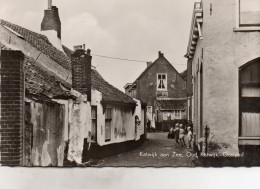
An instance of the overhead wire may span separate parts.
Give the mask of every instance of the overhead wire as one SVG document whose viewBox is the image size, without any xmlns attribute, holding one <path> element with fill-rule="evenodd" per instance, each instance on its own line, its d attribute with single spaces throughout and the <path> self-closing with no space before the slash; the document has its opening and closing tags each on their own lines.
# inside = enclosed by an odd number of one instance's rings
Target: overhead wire
<svg viewBox="0 0 260 189">
<path fill-rule="evenodd" d="M 138 60 L 134 59 L 122 58 L 115 57 L 102 55 L 94 54 L 91 55 L 94 56 L 98 57 L 111 59 L 120 60 L 128 61 L 135 62 L 152 62 L 152 61 Z M 174 65 L 187 65 L 185 64 L 178 64 L 174 63 Z"/>
</svg>

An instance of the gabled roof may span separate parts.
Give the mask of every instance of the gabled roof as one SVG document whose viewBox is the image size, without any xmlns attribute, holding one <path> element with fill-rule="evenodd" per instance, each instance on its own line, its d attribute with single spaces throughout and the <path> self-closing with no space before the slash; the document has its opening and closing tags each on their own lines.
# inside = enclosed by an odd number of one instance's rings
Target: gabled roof
<svg viewBox="0 0 260 189">
<path fill-rule="evenodd" d="M 181 76 L 181 78 L 182 78 L 181 74 L 177 71 L 171 63 L 165 58 L 163 54 L 158 58 L 144 70 L 139 76 L 133 83 L 133 84 L 137 82 L 137 80 L 138 80 L 152 68 L 158 61 L 159 60 L 162 58 L 164 58 L 175 71 L 175 72 Z"/>
<path fill-rule="evenodd" d="M 68 83 L 58 77 L 53 75 L 38 64 L 36 60 L 30 57 L 25 55 L 24 67 L 25 71 L 25 79 L 26 93 L 31 95 L 42 96 L 51 98 L 60 97 L 64 98 L 68 95 L 66 89 L 65 91 L 61 85 L 66 87 L 71 88 L 71 83 Z M 46 55 L 53 60 L 66 69 L 71 71 L 71 61 L 70 57 L 73 51 L 66 47 L 67 46 L 62 46 L 65 54 L 56 48 L 51 44 L 46 36 L 34 32 L 19 26 L 0 19 L 0 24 L 4 26 L 11 32 L 15 32 L 21 36 L 24 40 L 39 51 Z M 114 103 L 118 103 L 136 105 L 136 103 L 133 99 L 104 80 L 100 74 L 96 70 L 92 69 L 91 79 L 92 81 L 91 86 L 102 93 L 103 101 Z M 0 43 L 2 49 L 7 49 L 4 45 Z"/>
<path fill-rule="evenodd" d="M 160 106 L 160 109 L 163 110 L 184 110 L 186 108 L 187 100 L 188 99 L 176 99 L 166 98 L 164 99 L 157 99 L 158 106 Z"/>
<path fill-rule="evenodd" d="M 148 72 L 148 70 L 150 70 L 155 64 L 155 62 L 160 58 L 156 59 L 153 63 L 146 67 L 146 68 L 139 76 L 133 83 L 134 83 L 141 78 L 144 74 Z"/>
</svg>

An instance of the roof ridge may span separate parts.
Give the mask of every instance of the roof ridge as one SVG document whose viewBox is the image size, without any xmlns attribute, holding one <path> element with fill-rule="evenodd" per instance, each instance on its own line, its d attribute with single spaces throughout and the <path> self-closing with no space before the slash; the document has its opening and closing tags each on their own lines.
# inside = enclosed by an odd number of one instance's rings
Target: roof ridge
<svg viewBox="0 0 260 189">
<path fill-rule="evenodd" d="M 24 37 L 24 40 L 39 51 L 47 56 L 52 59 L 60 65 L 66 69 L 71 70 L 71 62 L 69 57 L 61 51 L 52 45 L 46 36 L 42 34 L 38 33 L 35 32 L 15 24 L 9 22 L 2 19 L 0 19 L 0 24 L 4 26 L 8 27 Z"/>
<path fill-rule="evenodd" d="M 1 19 L 0 20 L 0 24 L 6 26 L 7 27 L 9 27 L 5 25 L 12 25 L 16 27 L 20 27 L 20 28 L 29 32 L 31 32 L 35 34 L 36 35 L 38 35 L 42 37 L 43 38 L 38 38 L 41 40 L 43 40 L 48 43 L 51 44 L 47 37 L 47 36 L 44 35 L 33 31 L 23 27 L 16 24 L 14 24 L 8 21 Z"/>
<path fill-rule="evenodd" d="M 156 64 L 156 63 L 160 58 L 164 58 L 171 66 L 177 73 L 178 75 L 179 73 L 179 77 L 180 75 L 183 80 L 184 80 L 181 75 L 175 68 L 168 60 L 165 56 L 160 56 L 162 57 L 158 57 L 154 62 L 151 62 L 153 63 L 145 68 L 145 69 L 137 78 L 133 83 L 134 83 L 144 75 L 152 66 Z"/>
</svg>

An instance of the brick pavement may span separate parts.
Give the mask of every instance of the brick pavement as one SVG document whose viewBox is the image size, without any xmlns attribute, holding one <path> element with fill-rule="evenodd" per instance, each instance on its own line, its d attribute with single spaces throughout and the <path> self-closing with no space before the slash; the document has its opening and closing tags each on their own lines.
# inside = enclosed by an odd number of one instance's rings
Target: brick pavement
<svg viewBox="0 0 260 189">
<path fill-rule="evenodd" d="M 101 167 L 173 167 L 193 167 L 195 166 L 194 162 L 197 158 L 193 156 L 195 155 L 192 150 L 181 147 L 175 143 L 175 140 L 167 138 L 167 133 L 161 133 L 157 132 L 155 133 L 148 133 L 148 140 L 143 143 L 140 147 L 134 150 L 121 154 L 109 157 L 99 160 L 96 166 Z"/>
</svg>

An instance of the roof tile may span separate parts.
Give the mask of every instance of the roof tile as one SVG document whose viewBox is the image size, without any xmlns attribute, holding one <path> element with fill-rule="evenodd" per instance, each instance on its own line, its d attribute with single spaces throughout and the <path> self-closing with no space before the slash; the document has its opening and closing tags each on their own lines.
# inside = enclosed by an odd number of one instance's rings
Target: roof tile
<svg viewBox="0 0 260 189">
<path fill-rule="evenodd" d="M 186 108 L 187 100 L 185 99 L 159 99 L 157 100 L 159 107 L 160 105 L 161 110 L 184 110 Z"/>
<path fill-rule="evenodd" d="M 65 68 L 71 70 L 70 58 L 67 56 L 62 52 L 53 46 L 49 41 L 47 37 L 41 34 L 36 33 L 24 28 L 6 21 L 0 19 L 0 24 L 2 25 L 10 28 L 24 37 L 24 40 L 39 51 L 46 55 L 50 58 L 52 59 L 60 65 Z"/>
<path fill-rule="evenodd" d="M 56 76 L 53 75 L 49 72 L 37 64 L 37 61 L 30 57 L 25 56 L 25 80 L 26 90 L 27 94 L 50 97 L 61 96 L 67 95 L 65 91 L 60 87 L 60 83 L 67 87 L 71 87 L 72 86 Z M 29 30 L 8 22 L 0 19 L 0 24 L 10 28 L 24 37 L 25 41 L 26 41 L 35 48 L 49 57 L 62 66 L 66 69 L 71 70 L 71 63 L 70 56 L 73 51 L 68 48 L 64 46 L 63 47 L 65 54 L 52 46 L 47 37 L 41 34 L 36 33 Z M 92 84 L 91 82 L 92 87 L 102 93 L 103 100 L 107 102 L 127 104 L 135 105 L 136 103 L 133 99 L 104 80 L 102 76 L 98 72 L 98 71 L 93 69 L 91 74 Z M 1 43 L 1 47 L 5 48 Z"/>
</svg>

